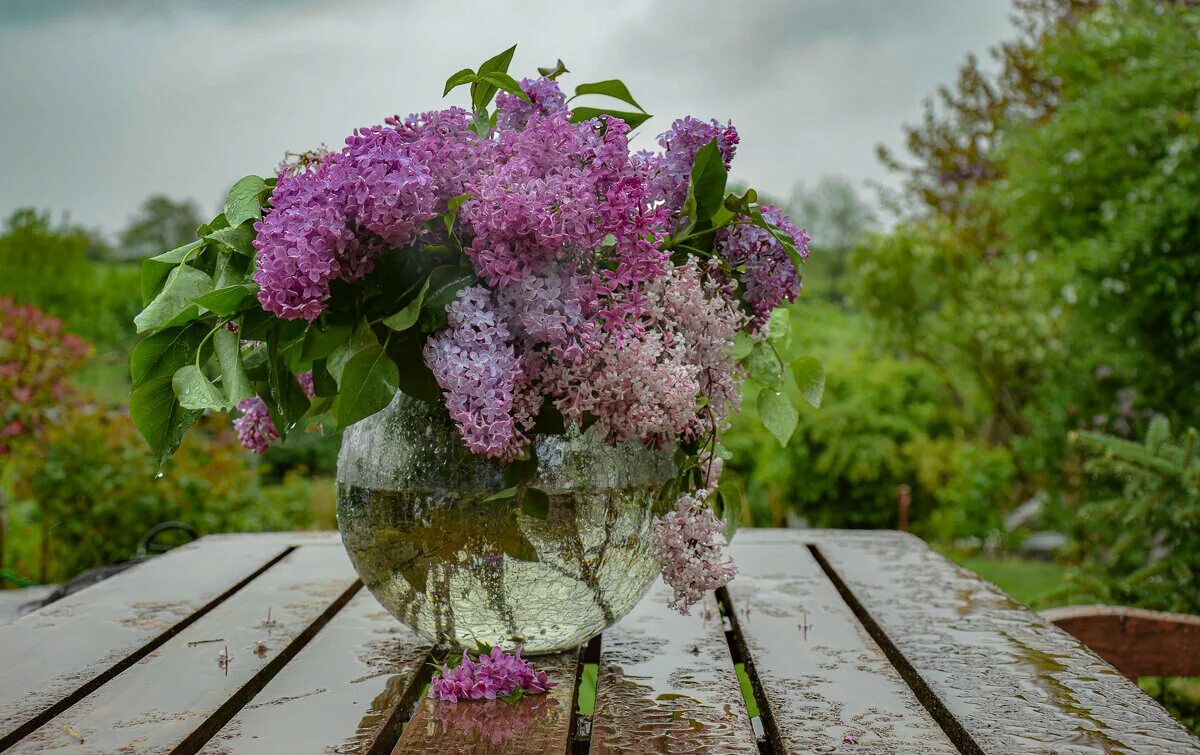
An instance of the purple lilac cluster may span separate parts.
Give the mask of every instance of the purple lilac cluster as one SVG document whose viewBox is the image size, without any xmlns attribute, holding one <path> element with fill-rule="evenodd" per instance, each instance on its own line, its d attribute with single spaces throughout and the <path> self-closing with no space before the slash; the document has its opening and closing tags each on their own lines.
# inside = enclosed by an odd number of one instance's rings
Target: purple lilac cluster
<svg viewBox="0 0 1200 755">
<path fill-rule="evenodd" d="M 771 311 L 785 302 L 794 301 L 800 289 L 799 274 L 782 244 L 770 232 L 758 226 L 745 223 L 728 226 L 717 233 L 716 248 L 731 265 L 744 265 L 743 281 L 745 286 L 743 297 L 754 313 L 752 327 L 757 329 L 767 322 Z M 761 211 L 764 219 L 789 236 L 802 259 L 807 260 L 809 236 L 801 229 L 797 228 L 783 212 L 771 205 L 763 205 Z"/>
<path fill-rule="evenodd" d="M 727 584 L 737 573 L 736 565 L 724 554 L 725 541 L 721 533 L 721 522 L 715 517 L 706 501 L 707 492 L 702 490 L 691 495 L 683 494 L 677 500 L 675 510 L 660 518 L 655 524 L 657 538 L 653 545 L 654 554 L 661 564 L 663 580 L 675 591 L 669 606 L 684 614 L 688 614 L 691 606 L 702 599 L 704 592 L 714 590 Z"/>
<path fill-rule="evenodd" d="M 445 401 L 451 417 L 457 424 L 469 448 L 474 452 L 494 457 L 512 458 L 528 440 L 523 433 L 532 423 L 532 407 L 525 399 L 527 392 L 519 392 L 526 382 L 510 339 L 507 314 L 497 309 L 492 293 L 482 286 L 472 286 L 460 290 L 458 298 L 447 307 L 448 323 L 445 329 L 427 341 L 424 352 L 425 360 L 445 394 Z"/>
<path fill-rule="evenodd" d="M 271 417 L 265 402 L 259 395 L 238 402 L 236 408 L 243 414 L 233 421 L 235 431 L 242 446 L 253 453 L 264 453 L 270 445 L 280 439 L 280 435 Z M 297 375 L 297 380 L 306 396 L 311 400 L 316 399 L 312 371 Z"/>
<path fill-rule="evenodd" d="M 431 694 L 434 699 L 452 702 L 463 700 L 492 700 L 510 695 L 519 689 L 528 694 L 543 694 L 559 683 L 548 678 L 545 672 L 535 671 L 530 663 L 521 657 L 521 649 L 519 645 L 513 653 L 508 653 L 494 646 L 489 653 L 480 655 L 478 661 L 472 660 L 465 650 L 459 664 L 452 669 L 444 664 L 440 674 L 435 674 L 431 681 Z"/>
<path fill-rule="evenodd" d="M 717 120 L 706 122 L 689 116 L 675 121 L 667 132 L 659 136 L 658 142 L 663 151 L 660 155 L 644 154 L 643 158 L 654 168 L 655 174 L 653 185 L 656 198 L 663 200 L 666 206 L 676 213 L 682 205 L 686 198 L 692 168 L 697 152 L 715 139 L 727 169 L 729 168 L 740 140 L 737 130 L 730 124 L 721 125 Z"/>
<path fill-rule="evenodd" d="M 531 79 L 525 78 L 520 83 L 521 88 L 529 98 L 529 102 L 509 93 L 501 91 L 496 96 L 497 116 L 497 127 L 500 131 L 519 130 L 524 128 L 532 114 L 547 115 L 566 110 L 566 98 L 555 81 L 547 78 Z"/>
<path fill-rule="evenodd" d="M 264 453 L 271 443 L 278 441 L 280 436 L 270 416 L 267 406 L 261 397 L 255 396 L 237 403 L 237 409 L 243 413 L 233 422 L 241 446 L 254 453 Z"/>
</svg>

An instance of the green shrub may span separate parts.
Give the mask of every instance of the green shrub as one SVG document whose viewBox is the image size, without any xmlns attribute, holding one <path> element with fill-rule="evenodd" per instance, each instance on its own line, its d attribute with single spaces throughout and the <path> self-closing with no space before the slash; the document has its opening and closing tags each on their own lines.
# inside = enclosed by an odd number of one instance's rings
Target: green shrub
<svg viewBox="0 0 1200 755">
<path fill-rule="evenodd" d="M 1094 433 L 1076 433 L 1074 442 L 1091 457 L 1086 466 L 1098 483 L 1074 519 L 1075 555 L 1079 562 L 1071 577 L 1078 594 L 1098 602 L 1139 606 L 1151 609 L 1200 614 L 1200 592 L 1195 589 L 1200 578 L 1200 433 L 1191 428 L 1177 440 L 1172 439 L 1169 422 L 1160 416 L 1150 423 L 1144 445 Z"/>
<path fill-rule="evenodd" d="M 47 214 L 30 209 L 21 209 L 9 217 L 0 236 L 0 296 L 11 296 L 21 303 L 33 305 L 66 322 L 69 330 L 93 342 L 100 351 L 129 349 L 133 339 L 132 318 L 140 308 L 137 296 L 139 273 L 136 265 L 94 259 L 92 252 L 97 242 L 88 232 L 65 223 L 53 224 Z"/>
<path fill-rule="evenodd" d="M 12 571 L 44 581 L 61 581 L 85 569 L 134 556 L 139 540 L 152 526 L 167 521 L 181 521 L 206 534 L 230 531 L 294 530 L 330 525 L 328 501 L 320 507 L 326 512 L 318 521 L 312 497 L 318 485 L 332 489 L 328 481 L 311 484 L 297 475 L 288 476 L 280 486 L 260 485 L 257 462 L 242 451 L 224 417 L 205 418 L 201 432 L 193 434 L 161 476 L 126 413 L 85 405 L 70 410 L 63 421 L 45 427 L 39 447 L 17 457 L 15 468 L 15 505 L 10 533 L 13 546 Z"/>
<path fill-rule="evenodd" d="M 934 527 L 933 512 L 955 505 L 971 509 L 956 519 L 942 517 L 937 534 L 961 537 L 993 526 L 1011 497 L 1012 463 L 1005 451 L 987 451 L 959 438 L 956 428 L 965 423 L 964 410 L 938 373 L 927 364 L 878 355 L 853 344 L 859 323 L 836 308 L 806 304 L 793 309 L 793 333 L 804 333 L 800 320 L 814 321 L 811 330 L 833 340 L 805 345 L 825 362 L 826 390 L 821 408 L 801 410 L 799 424 L 787 449 L 759 428 L 754 416 L 755 395 L 748 394 L 743 401 L 744 409 L 722 441 L 734 454 L 728 469 L 742 480 L 756 525 L 781 525 L 790 509 L 813 526 L 860 527 L 896 527 L 898 487 L 908 484 L 912 491 L 911 516 L 915 529 L 929 531 Z"/>
</svg>

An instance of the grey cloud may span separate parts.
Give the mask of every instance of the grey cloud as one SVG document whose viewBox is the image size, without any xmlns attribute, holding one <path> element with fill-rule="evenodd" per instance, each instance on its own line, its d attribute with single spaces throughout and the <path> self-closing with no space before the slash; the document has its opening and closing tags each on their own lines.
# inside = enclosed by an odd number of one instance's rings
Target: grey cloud
<svg viewBox="0 0 1200 755">
<path fill-rule="evenodd" d="M 337 144 L 356 126 L 379 122 L 388 115 L 442 107 L 441 84 L 449 73 L 517 42 L 514 73 L 527 73 L 562 56 L 572 70 L 570 82 L 622 77 L 655 117 L 637 138 L 644 147 L 676 117 L 688 114 L 734 120 L 743 136 L 734 174 L 777 195 L 787 195 L 794 183 L 837 172 L 856 180 L 890 180 L 874 159 L 875 142 L 901 143 L 901 123 L 919 118 L 921 100 L 948 79 L 967 51 L 980 52 L 1009 34 L 1008 0 L 763 0 L 759 2 L 629 0 L 603 3 L 374 0 L 239 3 L 232 0 L 168 3 L 145 0 L 31 2 L 8 0 L 0 5 L 0 144 L 7 159 L 0 187 L 0 214 L 25 205 L 70 210 L 77 220 L 113 231 L 120 227 L 145 195 L 158 191 L 213 207 L 228 184 L 245 173 L 269 171 L 285 150 Z"/>
</svg>

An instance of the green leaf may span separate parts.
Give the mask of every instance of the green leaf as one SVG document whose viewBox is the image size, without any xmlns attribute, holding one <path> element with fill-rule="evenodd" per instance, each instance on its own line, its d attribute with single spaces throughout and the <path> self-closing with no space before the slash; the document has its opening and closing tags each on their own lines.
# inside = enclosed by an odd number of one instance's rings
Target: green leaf
<svg viewBox="0 0 1200 755">
<path fill-rule="evenodd" d="M 587 94 L 597 94 L 615 98 L 633 106 L 639 110 L 645 112 L 641 105 L 635 100 L 624 83 L 616 78 L 599 82 L 581 84 L 575 88 L 575 98 Z"/>
<path fill-rule="evenodd" d="M 569 122 L 578 123 L 605 116 L 619 118 L 627 124 L 631 130 L 636 128 L 644 123 L 653 116 L 643 113 L 613 110 L 607 108 L 585 107 L 574 107 Z"/>
<path fill-rule="evenodd" d="M 221 327 L 213 335 L 214 348 L 222 376 L 222 388 L 229 406 L 233 407 L 239 402 L 255 395 L 254 391 L 242 360 L 240 345 L 240 336 Z"/>
<path fill-rule="evenodd" d="M 151 380 L 170 377 L 183 365 L 194 361 L 197 350 L 203 342 L 209 330 L 203 323 L 194 322 L 185 326 L 166 329 L 144 338 L 133 347 L 130 360 L 131 387 L 136 388 Z M 206 360 L 201 354 L 201 364 Z"/>
<path fill-rule="evenodd" d="M 443 222 L 448 235 L 453 235 L 453 231 L 459 210 L 462 204 L 473 196 L 471 193 L 457 195 L 449 200 L 447 211 L 443 216 Z"/>
<path fill-rule="evenodd" d="M 475 83 L 472 88 L 472 105 L 475 110 L 485 109 L 494 96 L 498 88 L 496 84 L 487 81 L 487 75 L 493 73 L 507 73 L 510 64 L 516 49 L 515 45 L 481 64 L 477 73 Z"/>
<path fill-rule="evenodd" d="M 514 45 L 481 64 L 478 70 L 478 76 L 482 77 L 485 74 L 493 72 L 507 72 L 515 52 L 517 45 Z"/>
<path fill-rule="evenodd" d="M 790 335 L 791 318 L 790 313 L 787 309 L 782 307 L 774 309 L 770 316 L 768 330 L 768 340 L 777 345 L 786 343 Z"/>
<path fill-rule="evenodd" d="M 310 362 L 330 356 L 339 347 L 346 343 L 350 338 L 354 328 L 348 323 L 329 323 L 322 325 L 315 323 L 306 330 L 301 350 L 301 359 L 306 362 Z"/>
<path fill-rule="evenodd" d="M 541 520 L 545 520 L 548 518 L 550 502 L 549 496 L 543 491 L 537 488 L 527 487 L 524 491 L 521 502 L 521 509 L 523 513 L 531 517 Z"/>
<path fill-rule="evenodd" d="M 531 102 L 529 97 L 520 86 L 518 82 L 507 73 L 497 71 L 480 76 L 482 80 L 494 85 L 500 89 L 520 98 L 527 102 Z"/>
<path fill-rule="evenodd" d="M 248 220 L 257 220 L 262 218 L 261 199 L 270 189 L 261 177 L 251 175 L 244 177 L 235 183 L 227 195 L 223 210 L 229 225 L 236 228 Z"/>
<path fill-rule="evenodd" d="M 222 317 L 227 317 L 239 311 L 241 304 L 249 297 L 258 292 L 258 286 L 253 284 L 238 284 L 216 289 L 193 299 L 194 303 Z"/>
<path fill-rule="evenodd" d="M 552 67 L 538 67 L 537 70 L 540 75 L 553 81 L 563 74 L 569 72 L 561 58 L 556 61 L 556 65 Z"/>
<path fill-rule="evenodd" d="M 143 305 L 148 304 L 161 290 L 166 279 L 172 270 L 204 243 L 200 239 L 146 260 L 142 262 L 140 283 Z"/>
<path fill-rule="evenodd" d="M 515 486 L 529 482 L 537 475 L 538 461 L 534 447 L 530 446 L 527 458 L 514 460 L 505 465 L 503 472 L 503 479 L 506 485 Z"/>
<path fill-rule="evenodd" d="M 421 400 L 431 405 L 439 405 L 442 390 L 424 360 L 423 349 L 426 338 L 424 333 L 417 329 L 410 329 L 391 337 L 386 347 L 393 361 L 398 365 L 404 366 L 400 373 L 399 389 L 407 395 Z"/>
<path fill-rule="evenodd" d="M 339 385 L 340 392 L 335 413 L 339 428 L 344 428 L 378 412 L 387 407 L 394 397 L 398 388 L 398 369 L 395 363 L 390 359 L 382 346 L 375 344 L 358 352 L 345 364 Z"/>
<path fill-rule="evenodd" d="M 217 229 L 204 234 L 204 238 L 223 245 L 237 253 L 251 257 L 256 253 L 253 244 L 256 234 L 251 223 L 247 222 L 240 225 Z"/>
<path fill-rule="evenodd" d="M 430 280 L 426 279 L 424 284 L 416 296 L 398 312 L 382 321 L 385 326 L 395 331 L 404 331 L 416 324 L 421 312 L 422 306 L 430 286 Z"/>
<path fill-rule="evenodd" d="M 825 384 L 825 376 L 822 364 L 817 358 L 810 356 L 802 356 L 792 362 L 791 369 L 800 391 L 801 396 L 814 408 L 819 408 L 822 401 Z"/>
<path fill-rule="evenodd" d="M 730 351 L 731 358 L 735 361 L 740 361 L 746 358 L 751 352 L 754 346 L 753 340 L 744 332 L 739 331 L 735 334 Z"/>
<path fill-rule="evenodd" d="M 428 282 L 429 287 L 422 306 L 421 328 L 427 332 L 439 330 L 446 325 L 446 306 L 455 300 L 460 290 L 476 283 L 478 279 L 472 269 L 458 266 L 440 266 L 431 271 Z"/>
<path fill-rule="evenodd" d="M 760 210 L 754 210 L 749 217 L 754 224 L 766 230 L 783 246 L 796 270 L 800 271 L 804 264 L 804 259 L 796 248 L 792 238 L 786 233 L 768 221 L 762 215 Z"/>
<path fill-rule="evenodd" d="M 154 330 L 194 318 L 198 313 L 198 308 L 191 300 L 206 293 L 212 289 L 212 279 L 206 273 L 188 265 L 180 265 L 171 271 L 161 292 L 135 317 L 134 322 L 138 333 Z"/>
<path fill-rule="evenodd" d="M 519 488 L 516 486 L 510 486 L 484 498 L 482 502 L 487 503 L 508 500 L 515 498 L 519 492 Z"/>
<path fill-rule="evenodd" d="M 765 387 L 760 392 L 758 398 L 758 413 L 763 424 L 779 442 L 782 446 L 786 446 L 796 428 L 799 417 L 797 410 L 784 392 L 770 387 Z"/>
<path fill-rule="evenodd" d="M 727 180 L 727 171 L 715 138 L 697 152 L 692 168 L 685 208 L 695 208 L 689 216 L 695 224 L 712 219 L 714 215 L 722 206 Z"/>
<path fill-rule="evenodd" d="M 336 348 L 329 355 L 327 365 L 330 373 L 339 384 L 342 382 L 343 370 L 347 362 L 356 354 L 369 346 L 378 345 L 378 339 L 364 318 L 354 329 L 349 338 Z"/>
<path fill-rule="evenodd" d="M 182 408 L 186 410 L 205 410 L 222 411 L 228 408 L 224 395 L 203 373 L 195 364 L 187 364 L 179 369 L 172 378 L 172 388 Z"/>
<path fill-rule="evenodd" d="M 751 378 L 765 387 L 777 386 L 782 383 L 784 374 L 783 365 L 770 345 L 763 343 L 757 343 L 753 348 L 745 363 Z"/>
<path fill-rule="evenodd" d="M 472 83 L 475 79 L 475 72 L 469 68 L 465 68 L 449 77 L 445 85 L 443 96 L 447 95 L 454 89 L 463 85 Z"/>
<path fill-rule="evenodd" d="M 145 381 L 130 393 L 130 416 L 133 422 L 154 453 L 161 465 L 172 455 L 179 445 L 187 429 L 201 416 L 202 412 L 181 408 L 172 386 L 172 376 L 168 375 Z"/>
<path fill-rule="evenodd" d="M 287 434 L 307 412 L 310 406 L 310 402 L 287 363 L 286 351 L 290 345 L 285 339 L 286 333 L 281 333 L 278 327 L 268 340 L 268 346 L 270 354 L 270 369 L 268 375 L 268 408 L 272 413 L 272 419 L 283 440 Z"/>
<path fill-rule="evenodd" d="M 313 379 L 313 389 L 317 396 L 323 398 L 331 398 L 337 396 L 338 388 L 337 384 L 327 369 L 327 363 L 325 359 L 319 359 L 313 362 L 313 367 L 312 371 Z"/>
<path fill-rule="evenodd" d="M 722 503 L 721 518 L 724 526 L 722 532 L 727 542 L 731 541 L 739 525 L 745 505 L 742 491 L 739 485 L 731 480 L 718 485 L 717 491 Z"/>
</svg>

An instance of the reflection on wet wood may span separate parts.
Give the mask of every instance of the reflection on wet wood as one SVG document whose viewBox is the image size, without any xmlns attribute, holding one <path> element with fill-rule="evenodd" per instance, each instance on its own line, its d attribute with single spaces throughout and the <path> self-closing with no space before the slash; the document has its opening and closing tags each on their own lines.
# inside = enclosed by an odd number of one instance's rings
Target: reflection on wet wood
<svg viewBox="0 0 1200 755">
<path fill-rule="evenodd" d="M 982 751 L 1035 753 L 1094 752 L 1184 753 L 1200 751 L 1200 742 L 1143 692 L 1075 640 L 974 574 L 947 561 L 917 538 L 902 533 L 817 531 L 806 533 L 864 609 Z M 755 540 L 762 542 L 779 536 L 772 533 Z"/>
<path fill-rule="evenodd" d="M 238 705 L 237 693 L 271 666 L 273 659 L 358 583 L 345 553 L 339 548 L 299 547 L 220 605 L 93 694 L 85 698 L 17 744 L 12 752 L 79 751 L 81 737 L 87 752 L 164 752 L 186 741 L 205 726 L 207 720 L 226 704 Z"/>
<path fill-rule="evenodd" d="M 830 751 L 956 753 L 956 749 L 856 618 L 798 537 L 778 542 L 752 542 L 745 531 L 734 540 L 731 552 L 740 569 L 737 578 L 727 586 L 737 626 L 769 708 L 770 736 L 780 748 L 790 752 Z"/>
<path fill-rule="evenodd" d="M 86 685 L 96 686 L 149 644 L 164 637 L 285 552 L 290 540 L 245 538 L 204 539 L 179 548 L 54 603 L 0 628 L 0 748 L 18 738 L 17 730 L 53 706 L 60 706 Z"/>
<path fill-rule="evenodd" d="M 633 612 L 603 634 L 595 709 L 591 731 L 592 753 L 689 752 L 758 753 L 758 746 L 743 699 L 715 599 L 710 595 L 687 616 L 680 615 L 665 605 L 672 592 L 659 580 Z"/>
<path fill-rule="evenodd" d="M 424 698 L 403 733 L 393 755 L 412 755 L 428 753 L 502 753 L 516 755 L 566 752 L 569 740 L 571 721 L 575 703 L 574 695 L 580 660 L 579 651 L 535 657 L 531 661 L 538 670 L 542 670 L 561 683 L 545 694 L 527 696 L 512 704 L 500 701 L 450 703 Z"/>
<path fill-rule="evenodd" d="M 429 644 L 395 620 L 366 590 L 360 591 L 297 656 L 202 749 L 205 754 L 262 753 L 266 747 L 276 752 L 366 753 L 377 740 L 398 737 L 401 716 L 396 708 L 420 690 L 410 690 L 414 678 L 429 655 Z"/>
</svg>

